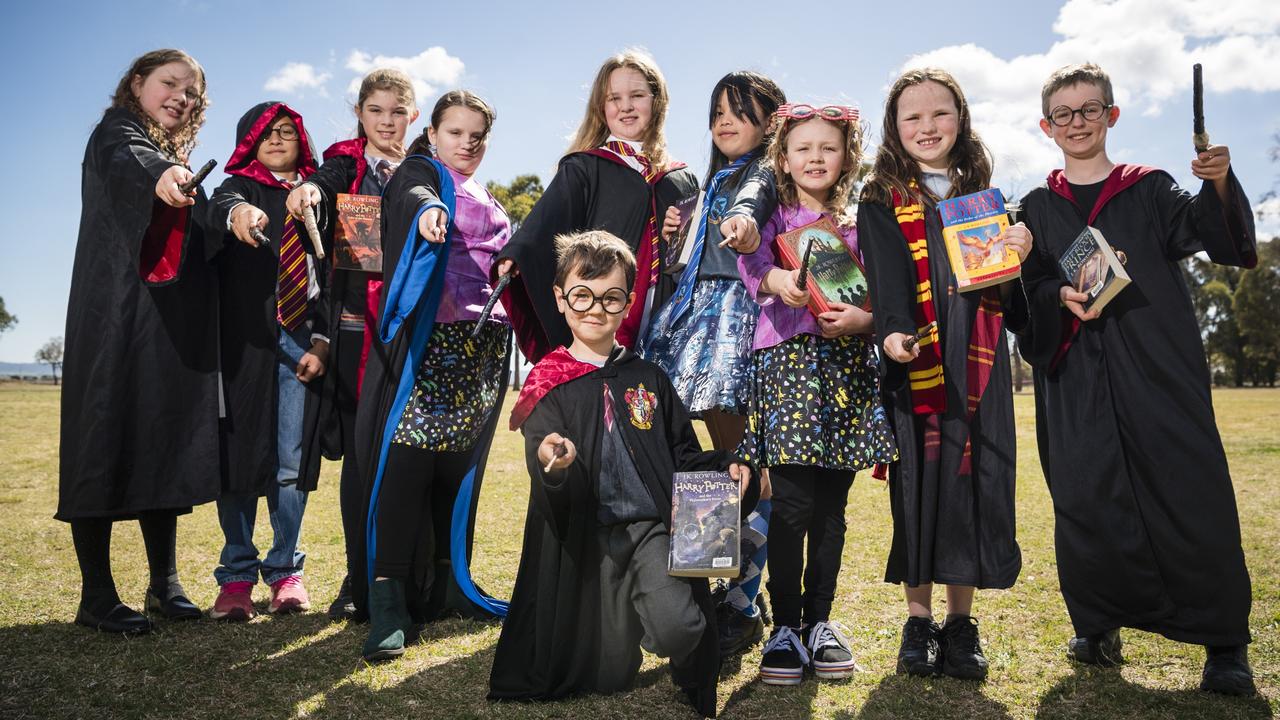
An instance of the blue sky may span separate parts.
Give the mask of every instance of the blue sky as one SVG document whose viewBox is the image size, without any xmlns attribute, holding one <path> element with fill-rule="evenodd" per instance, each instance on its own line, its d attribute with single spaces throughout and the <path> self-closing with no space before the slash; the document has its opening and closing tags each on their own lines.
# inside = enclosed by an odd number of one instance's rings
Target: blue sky
<svg viewBox="0 0 1280 720">
<path fill-rule="evenodd" d="M 205 65 L 213 104 L 192 164 L 215 158 L 224 164 L 234 144 L 234 124 L 245 109 L 266 98 L 284 99 L 303 113 L 319 147 L 352 135 L 348 88 L 363 66 L 388 62 L 410 68 L 429 91 L 418 100 L 426 115 L 439 92 L 459 85 L 477 91 L 495 106 L 499 116 L 480 178 L 506 181 L 518 174 L 536 172 L 546 182 L 580 117 L 589 84 L 601 59 L 624 46 L 645 46 L 663 67 L 673 96 L 666 129 L 672 153 L 701 172 L 711 140 L 706 128 L 708 93 L 721 74 L 749 68 L 773 76 L 793 101 L 847 102 L 860 106 L 876 143 L 885 88 L 905 65 L 938 64 L 956 74 L 974 106 L 975 124 L 996 154 L 996 181 L 1007 193 L 1022 193 L 1038 184 L 1060 157 L 1034 125 L 1039 113 L 1038 87 L 1050 70 L 1064 63 L 1095 59 L 1112 73 L 1123 115 L 1108 139 L 1113 159 L 1166 167 L 1182 184 L 1190 184 L 1190 64 L 1205 62 L 1207 126 L 1215 141 L 1231 145 L 1236 171 L 1254 203 L 1280 179 L 1280 166 L 1267 158 L 1280 118 L 1280 4 L 1250 0 L 1078 0 L 1063 2 L 991 2 L 968 6 L 920 0 L 908 6 L 845 2 L 769 3 L 650 2 L 631 6 L 594 3 L 358 3 L 311 0 L 190 2 L 22 3 L 7 12 L 0 42 L 9 112 L 0 117 L 11 168 L 0 180 L 0 217 L 4 217 L 0 293 L 20 324 L 0 337 L 0 361 L 27 362 L 45 340 L 62 334 L 79 217 L 79 165 L 88 136 L 120 75 L 135 56 L 154 47 L 183 47 Z M 603 16 L 609 6 L 625 10 L 632 24 Z M 210 192 L 224 177 L 218 169 L 204 185 Z M 1280 232 L 1274 213 L 1264 225 L 1269 233 Z"/>
</svg>

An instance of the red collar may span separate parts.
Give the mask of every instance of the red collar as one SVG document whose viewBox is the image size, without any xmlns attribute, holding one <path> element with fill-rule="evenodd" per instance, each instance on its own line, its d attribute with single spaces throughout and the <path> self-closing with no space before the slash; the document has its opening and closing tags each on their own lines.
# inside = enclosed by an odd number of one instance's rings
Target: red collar
<svg viewBox="0 0 1280 720">
<path fill-rule="evenodd" d="M 310 140 L 304 126 L 302 116 L 284 103 L 279 103 L 266 109 L 240 141 L 227 163 L 225 172 L 230 175 L 239 175 L 271 187 L 280 187 L 280 183 L 272 172 L 256 159 L 255 148 L 262 135 L 271 125 L 280 113 L 285 113 L 294 121 L 299 134 L 299 158 L 297 169 L 300 178 L 306 178 L 316 170 L 316 164 L 311 152 Z"/>
<path fill-rule="evenodd" d="M 593 148 L 593 149 L 582 151 L 583 153 L 604 159 L 625 167 L 634 171 L 636 170 L 622 157 L 610 150 L 603 148 Z M 672 161 L 663 169 L 657 172 L 649 183 L 651 185 L 655 185 L 664 177 L 670 173 L 688 167 L 685 163 L 678 161 Z"/>
<path fill-rule="evenodd" d="M 1126 164 L 1116 164 L 1106 179 L 1094 207 L 1090 209 L 1080 208 L 1088 211 L 1087 224 L 1091 224 L 1107 202 L 1124 190 L 1132 186 L 1144 177 L 1158 169 L 1150 166 Z M 1076 204 L 1076 200 L 1072 194 L 1064 170 L 1057 169 L 1050 172 L 1047 179 L 1047 184 L 1050 190 Z"/>
<path fill-rule="evenodd" d="M 510 423 L 510 430 L 518 430 L 544 396 L 557 386 L 576 379 L 599 369 L 595 365 L 578 360 L 562 346 L 543 357 L 530 371 L 512 412 Z"/>
<path fill-rule="evenodd" d="M 367 138 L 356 138 L 349 140 L 336 142 L 323 152 L 324 161 L 336 156 L 346 156 L 354 158 L 356 166 L 356 175 L 349 192 L 353 194 L 359 194 L 361 184 L 366 173 L 368 165 L 365 155 L 367 144 Z"/>
</svg>

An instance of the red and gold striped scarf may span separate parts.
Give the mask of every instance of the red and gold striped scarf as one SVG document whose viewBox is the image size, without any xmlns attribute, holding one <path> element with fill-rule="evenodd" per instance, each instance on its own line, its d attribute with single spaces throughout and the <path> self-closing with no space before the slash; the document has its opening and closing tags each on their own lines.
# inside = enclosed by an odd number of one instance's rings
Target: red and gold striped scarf
<svg viewBox="0 0 1280 720">
<path fill-rule="evenodd" d="M 982 290 L 968 347 L 966 367 L 966 420 L 972 419 L 988 386 L 1003 328 L 1003 313 L 998 287 L 992 286 Z M 920 341 L 920 354 L 909 364 L 909 379 L 914 414 L 927 416 L 925 441 L 926 459 L 936 459 L 940 442 L 938 415 L 946 411 L 946 393 L 939 331 L 936 324 L 928 336 Z M 928 257 L 927 235 L 923 208 L 915 194 L 915 182 L 908 186 L 912 197 L 906 200 L 895 190 L 892 195 L 895 215 L 916 266 L 917 290 L 914 319 L 919 329 L 923 329 L 936 319 Z M 960 471 L 961 475 L 971 474 L 971 444 L 967 436 Z"/>
</svg>

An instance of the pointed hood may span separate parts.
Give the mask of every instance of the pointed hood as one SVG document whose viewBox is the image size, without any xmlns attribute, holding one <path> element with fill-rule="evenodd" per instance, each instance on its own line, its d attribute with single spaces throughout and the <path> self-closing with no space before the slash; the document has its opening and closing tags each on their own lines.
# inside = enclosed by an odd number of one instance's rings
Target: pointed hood
<svg viewBox="0 0 1280 720">
<path fill-rule="evenodd" d="M 226 165 L 226 174 L 243 176 L 269 186 L 279 186 L 273 174 L 256 159 L 256 148 L 262 137 L 281 113 L 287 114 L 293 121 L 299 132 L 300 147 L 297 168 L 300 178 L 305 178 L 314 173 L 317 167 L 311 139 L 305 128 L 302 115 L 281 101 L 268 101 L 257 105 L 246 112 L 237 124 L 237 145 Z"/>
</svg>

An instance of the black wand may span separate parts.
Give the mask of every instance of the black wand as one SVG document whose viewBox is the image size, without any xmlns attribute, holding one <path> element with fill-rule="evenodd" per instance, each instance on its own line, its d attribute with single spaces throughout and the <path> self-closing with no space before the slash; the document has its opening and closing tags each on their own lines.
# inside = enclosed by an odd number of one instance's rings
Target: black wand
<svg viewBox="0 0 1280 720">
<path fill-rule="evenodd" d="M 799 274 L 797 280 L 797 287 L 802 291 L 807 290 L 807 279 L 809 271 L 812 250 L 814 242 L 811 236 L 807 242 L 799 270 Z"/>
<path fill-rule="evenodd" d="M 484 325 L 489 319 L 494 308 L 500 297 L 511 281 L 511 272 L 510 273 L 500 276 L 493 289 L 492 293 L 482 310 L 471 333 L 473 339 L 478 337 Z"/>
<path fill-rule="evenodd" d="M 1202 65 L 1196 62 L 1193 66 L 1193 144 L 1197 153 L 1205 152 L 1211 142 L 1205 128 L 1203 105 L 1203 90 Z"/>
<path fill-rule="evenodd" d="M 256 227 L 252 227 L 248 230 L 251 236 L 262 247 L 266 247 L 270 245 L 270 240 L 261 230 Z"/>
<path fill-rule="evenodd" d="M 912 336 L 903 341 L 903 349 L 908 352 L 923 339 L 931 334 L 933 330 L 937 327 L 937 321 L 932 321 L 927 325 Z"/>
<path fill-rule="evenodd" d="M 209 174 L 218 164 L 216 159 L 211 159 L 206 163 L 185 183 L 179 185 L 180 192 L 184 195 L 190 194 Z"/>
</svg>

